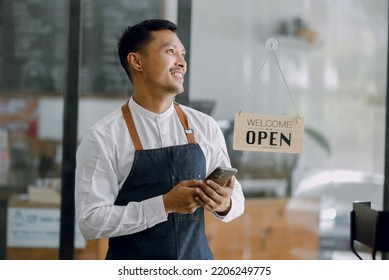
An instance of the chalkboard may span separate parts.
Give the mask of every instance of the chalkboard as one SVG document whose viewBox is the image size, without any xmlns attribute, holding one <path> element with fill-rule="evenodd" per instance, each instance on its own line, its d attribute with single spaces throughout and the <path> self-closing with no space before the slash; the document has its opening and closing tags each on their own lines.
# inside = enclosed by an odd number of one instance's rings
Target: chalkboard
<svg viewBox="0 0 389 280">
<path fill-rule="evenodd" d="M 35 94 L 56 93 L 63 93 L 65 84 L 68 47 L 69 0 L 0 0 L 0 94 L 7 92 L 27 92 Z M 122 31 L 126 26 L 134 24 L 148 18 L 160 18 L 161 0 L 116 0 L 112 1 L 100 0 L 83 0 L 82 18 L 83 34 L 82 46 L 81 89 L 82 94 L 110 96 L 127 95 L 131 90 L 131 86 L 125 74 L 120 65 L 117 54 L 117 41 Z"/>
<path fill-rule="evenodd" d="M 62 90 L 65 71 L 65 65 L 67 29 L 67 1 L 56 0 L 52 1 L 24 0 L 2 0 L 1 14 L 2 22 L 2 70 L 1 89 L 12 90 L 46 91 L 50 92 Z"/>
<path fill-rule="evenodd" d="M 132 0 L 109 1 L 103 0 L 87 0 L 84 7 L 83 54 L 82 81 L 83 79 L 82 92 L 94 92 L 95 94 L 116 93 L 126 93 L 131 90 L 129 81 L 119 62 L 117 52 L 117 41 L 120 36 L 122 31 L 126 26 L 135 24 L 145 19 L 160 17 L 161 5 L 161 0 L 150 0 L 146 1 Z"/>
</svg>

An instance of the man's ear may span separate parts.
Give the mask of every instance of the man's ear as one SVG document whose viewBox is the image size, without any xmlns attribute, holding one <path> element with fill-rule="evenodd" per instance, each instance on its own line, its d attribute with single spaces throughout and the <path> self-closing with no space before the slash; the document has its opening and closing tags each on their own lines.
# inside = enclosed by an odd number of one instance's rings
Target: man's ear
<svg viewBox="0 0 389 280">
<path fill-rule="evenodd" d="M 138 53 L 130 52 L 127 56 L 127 60 L 130 68 L 134 69 L 136 71 L 141 71 L 142 69 L 142 64 Z"/>
</svg>

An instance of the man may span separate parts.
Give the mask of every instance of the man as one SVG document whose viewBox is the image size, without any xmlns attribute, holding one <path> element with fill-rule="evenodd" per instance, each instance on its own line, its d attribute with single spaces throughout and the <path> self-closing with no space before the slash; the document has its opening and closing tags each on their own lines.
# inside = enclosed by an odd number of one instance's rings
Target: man
<svg viewBox="0 0 389 280">
<path fill-rule="evenodd" d="M 205 176 L 218 166 L 231 166 L 222 132 L 215 121 L 209 116 L 191 108 L 174 103 L 174 97 L 184 91 L 183 83 L 187 65 L 185 59 L 185 49 L 176 34 L 176 26 L 167 20 L 148 20 L 127 29 L 119 40 L 118 51 L 121 63 L 133 85 L 134 91 L 129 101 L 93 126 L 84 137 L 77 151 L 76 186 L 76 212 L 80 229 L 86 239 L 109 237 L 109 247 L 106 259 L 213 259 L 212 253 L 209 248 L 204 229 L 204 210 L 212 211 L 217 219 L 228 222 L 242 214 L 244 210 L 244 198 L 240 184 L 233 178 L 223 187 L 211 181 L 204 182 Z"/>
</svg>

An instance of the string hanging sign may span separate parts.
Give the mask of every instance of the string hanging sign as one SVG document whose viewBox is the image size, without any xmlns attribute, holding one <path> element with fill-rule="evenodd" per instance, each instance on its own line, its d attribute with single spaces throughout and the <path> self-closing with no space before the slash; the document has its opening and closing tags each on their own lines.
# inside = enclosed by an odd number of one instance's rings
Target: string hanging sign
<svg viewBox="0 0 389 280">
<path fill-rule="evenodd" d="M 269 152 L 292 153 L 300 153 L 303 151 L 304 129 L 304 118 L 300 116 L 280 65 L 275 52 L 278 48 L 278 40 L 271 38 L 266 41 L 266 47 L 268 51 L 264 61 L 260 68 L 256 78 L 251 87 L 248 93 L 240 111 L 235 114 L 233 149 L 238 150 Z M 269 115 L 253 113 L 245 113 L 241 110 L 247 102 L 259 78 L 265 64 L 271 53 L 277 64 L 279 70 L 288 92 L 290 98 L 296 112 L 296 116 L 278 115 Z"/>
</svg>

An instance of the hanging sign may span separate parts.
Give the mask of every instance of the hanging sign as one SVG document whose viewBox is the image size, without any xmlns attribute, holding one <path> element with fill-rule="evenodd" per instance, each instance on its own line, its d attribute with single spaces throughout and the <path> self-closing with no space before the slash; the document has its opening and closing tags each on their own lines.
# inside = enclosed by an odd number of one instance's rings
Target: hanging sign
<svg viewBox="0 0 389 280">
<path fill-rule="evenodd" d="M 269 115 L 250 113 L 243 113 L 241 109 L 235 116 L 233 145 L 233 149 L 237 150 L 286 153 L 301 153 L 303 150 L 304 128 L 304 119 L 298 113 L 296 106 L 275 52 L 278 48 L 278 40 L 271 38 L 266 41 L 266 47 L 268 51 L 264 61 L 258 73 L 242 106 L 246 103 L 253 90 L 256 83 L 270 54 L 273 54 L 274 58 L 277 63 L 279 70 L 297 114 L 296 116 L 274 115 Z"/>
<path fill-rule="evenodd" d="M 238 150 L 285 153 L 301 153 L 303 150 L 304 128 L 304 121 L 303 117 L 297 116 L 273 115 L 268 115 L 238 112 L 235 116 L 233 149 Z"/>
</svg>

